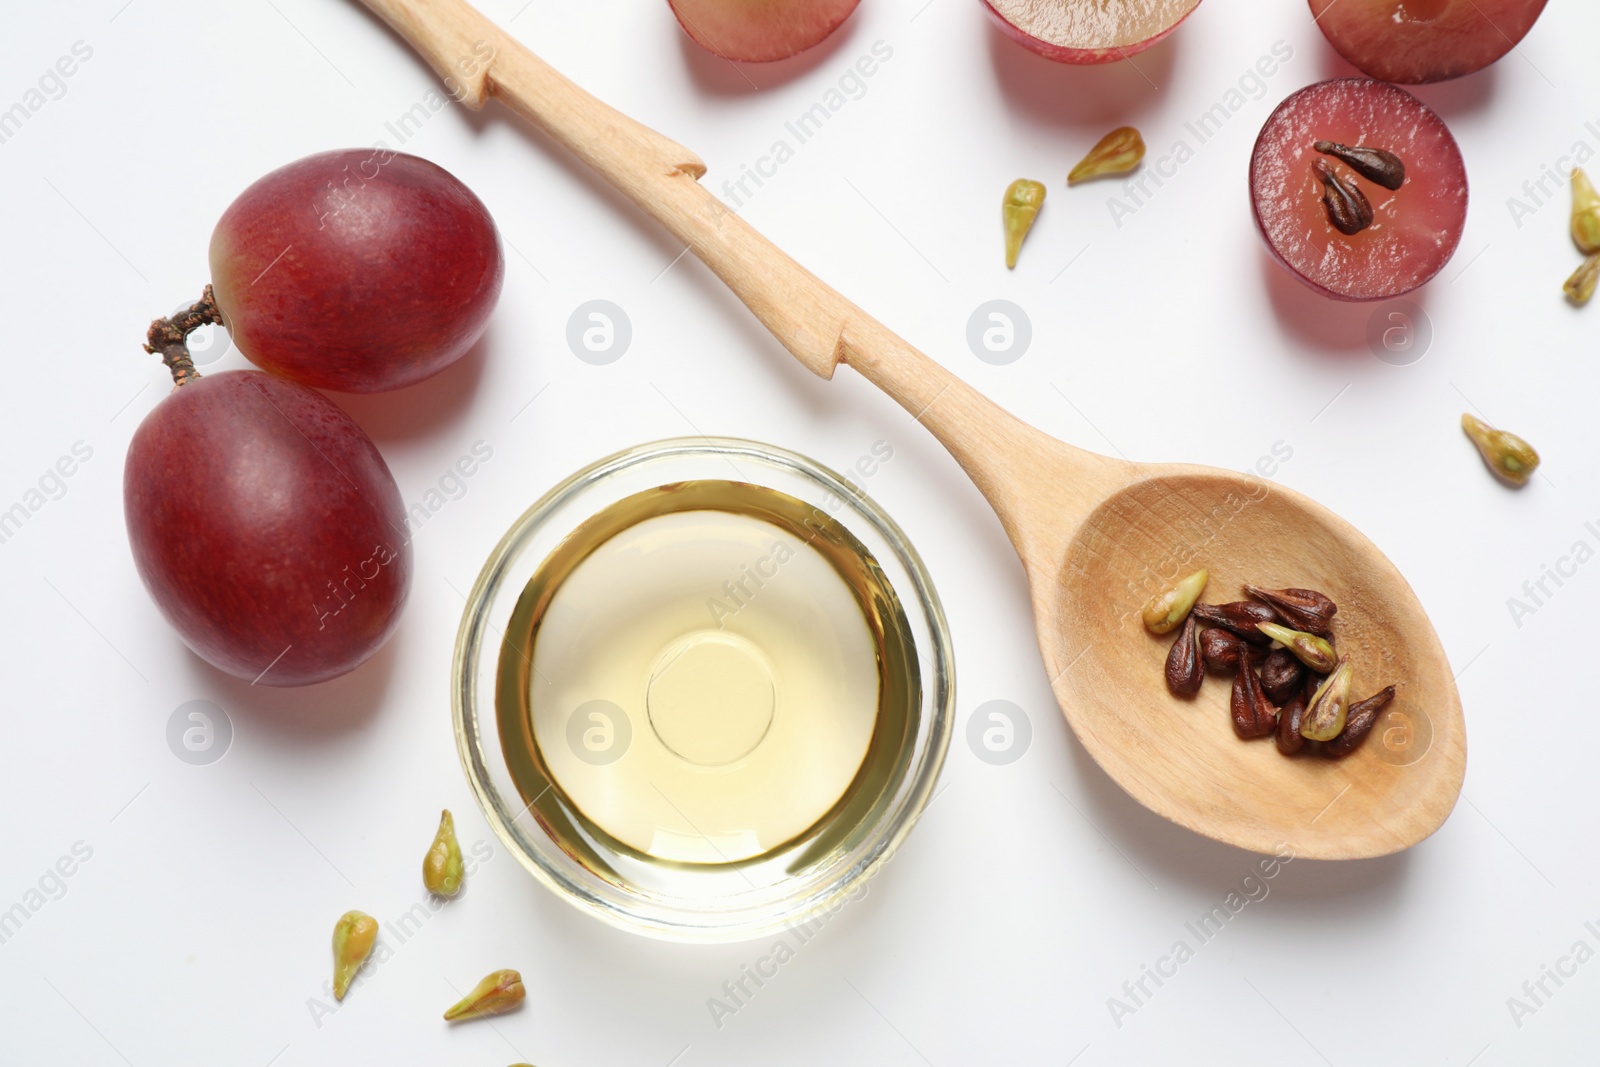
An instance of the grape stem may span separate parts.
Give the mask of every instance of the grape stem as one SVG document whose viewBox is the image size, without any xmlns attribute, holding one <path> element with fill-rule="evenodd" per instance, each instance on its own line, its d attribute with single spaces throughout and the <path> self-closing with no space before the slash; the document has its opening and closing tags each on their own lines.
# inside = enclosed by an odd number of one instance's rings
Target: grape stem
<svg viewBox="0 0 1600 1067">
<path fill-rule="evenodd" d="M 194 365 L 186 343 L 187 335 L 202 326 L 222 323 L 222 319 L 214 299 L 212 286 L 207 284 L 199 301 L 170 317 L 154 319 L 149 329 L 144 350 L 149 353 L 161 355 L 165 364 L 170 369 L 176 388 L 201 377 Z"/>
</svg>

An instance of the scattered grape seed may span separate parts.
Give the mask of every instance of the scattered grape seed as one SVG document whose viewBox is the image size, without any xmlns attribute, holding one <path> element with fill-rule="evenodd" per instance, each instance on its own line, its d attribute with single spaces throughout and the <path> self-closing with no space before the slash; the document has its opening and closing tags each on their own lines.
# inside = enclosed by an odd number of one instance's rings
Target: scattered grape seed
<svg viewBox="0 0 1600 1067">
<path fill-rule="evenodd" d="M 1220 672 L 1230 672 L 1237 669 L 1242 651 L 1247 647 L 1241 639 L 1227 630 L 1216 627 L 1208 627 L 1200 632 L 1199 640 L 1202 656 L 1207 667 Z"/>
<path fill-rule="evenodd" d="M 1139 131 L 1130 125 L 1116 129 L 1105 135 L 1069 173 L 1067 180 L 1069 186 L 1103 176 L 1128 172 L 1138 166 L 1145 156 L 1146 147 Z"/>
<path fill-rule="evenodd" d="M 1472 415 L 1464 413 L 1461 418 L 1462 427 L 1477 446 L 1483 458 L 1492 471 L 1505 482 L 1517 486 L 1525 486 L 1540 461 L 1538 453 L 1523 439 L 1506 431 L 1496 429 Z"/>
<path fill-rule="evenodd" d="M 1394 153 L 1381 149 L 1364 146 L 1351 147 L 1325 140 L 1319 140 L 1313 145 L 1317 152 L 1338 158 L 1363 177 L 1391 191 L 1399 189 L 1405 180 L 1405 169 L 1403 161 Z"/>
<path fill-rule="evenodd" d="M 446 1010 L 443 1017 L 448 1021 L 477 1018 L 509 1012 L 523 1003 L 526 994 L 519 971 L 512 969 L 504 969 L 493 972 L 480 981 L 466 996 Z"/>
<path fill-rule="evenodd" d="M 333 989 L 336 1000 L 343 1000 L 356 974 L 373 950 L 379 929 L 377 921 L 364 913 L 352 910 L 342 915 L 336 924 L 332 941 L 335 964 Z"/>
<path fill-rule="evenodd" d="M 1298 630 L 1324 635 L 1330 631 L 1337 606 L 1328 596 L 1316 590 L 1293 588 L 1272 590 L 1247 584 L 1242 588 L 1247 595 L 1271 605 L 1287 624 Z"/>
<path fill-rule="evenodd" d="M 1323 746 L 1322 755 L 1331 759 L 1342 759 L 1360 747 L 1372 731 L 1379 715 L 1395 697 L 1396 687 L 1391 685 L 1373 696 L 1351 706 L 1348 711 L 1344 728 L 1334 739 Z"/>
<path fill-rule="evenodd" d="M 1045 199 L 1046 188 L 1041 182 L 1025 179 L 1019 179 L 1012 182 L 1005 192 L 1002 208 L 1002 216 L 1005 239 L 1005 256 L 1008 269 L 1014 269 L 1023 243 L 1031 229 Z"/>
<path fill-rule="evenodd" d="M 1265 736 L 1273 731 L 1276 725 L 1276 711 L 1268 700 L 1248 656 L 1242 656 L 1234 679 L 1230 702 L 1230 708 L 1234 730 L 1241 739 L 1252 739 Z"/>
<path fill-rule="evenodd" d="M 461 888 L 464 870 L 463 858 L 455 832 L 451 813 L 447 809 L 442 812 L 439 827 L 435 838 L 424 858 L 423 865 L 423 879 L 425 886 L 430 892 L 440 896 L 451 897 L 457 894 Z"/>
<path fill-rule="evenodd" d="M 1205 665 L 1200 653 L 1196 620 L 1192 614 L 1186 619 L 1178 637 L 1173 644 L 1166 661 L 1165 674 L 1167 686 L 1174 695 L 1189 699 L 1198 693 L 1204 680 Z"/>
<path fill-rule="evenodd" d="M 1339 661 L 1338 657 L 1330 642 L 1318 635 L 1295 630 L 1275 623 L 1259 623 L 1258 628 L 1262 634 L 1286 648 L 1306 666 L 1315 671 L 1326 672 L 1334 670 Z"/>
<path fill-rule="evenodd" d="M 1575 272 L 1563 285 L 1563 291 L 1575 304 L 1584 305 L 1591 299 L 1600 283 L 1600 252 L 1588 256 Z"/>
<path fill-rule="evenodd" d="M 1305 670 L 1303 665 L 1288 649 L 1275 649 L 1268 653 L 1261 665 L 1261 677 L 1263 689 L 1271 700 L 1280 707 L 1288 702 L 1301 688 Z"/>
<path fill-rule="evenodd" d="M 1145 627 L 1153 634 L 1166 634 L 1177 628 L 1188 615 L 1206 586 L 1209 575 L 1205 569 L 1201 569 L 1184 578 L 1172 588 L 1156 595 L 1143 607 L 1142 616 Z"/>
<path fill-rule="evenodd" d="M 1353 673 L 1348 657 L 1342 657 L 1333 672 L 1321 684 L 1309 704 L 1301 729 L 1302 736 L 1311 741 L 1331 741 L 1342 732 L 1346 724 L 1349 708 L 1349 692 Z"/>
<path fill-rule="evenodd" d="M 1265 647 L 1271 643 L 1271 639 L 1263 635 L 1257 628 L 1261 623 L 1276 623 L 1282 620 L 1275 610 L 1268 605 L 1253 601 L 1242 601 L 1219 605 L 1198 604 L 1192 610 L 1202 623 L 1227 630 L 1250 644 Z"/>
<path fill-rule="evenodd" d="M 1573 202 L 1570 227 L 1573 240 L 1581 252 L 1588 257 L 1600 253 L 1600 194 L 1582 168 L 1574 168 L 1571 174 Z"/>
<path fill-rule="evenodd" d="M 1275 737 L 1275 742 L 1279 752 L 1286 756 L 1295 756 L 1304 746 L 1306 741 L 1301 732 L 1308 703 L 1308 698 L 1302 689 L 1280 709 Z"/>
</svg>

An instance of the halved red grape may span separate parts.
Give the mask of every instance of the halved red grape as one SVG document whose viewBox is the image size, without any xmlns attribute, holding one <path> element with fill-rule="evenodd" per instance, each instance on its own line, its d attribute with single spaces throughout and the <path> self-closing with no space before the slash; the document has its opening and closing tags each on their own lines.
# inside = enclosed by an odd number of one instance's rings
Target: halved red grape
<svg viewBox="0 0 1600 1067">
<path fill-rule="evenodd" d="M 1407 84 L 1440 81 L 1472 73 L 1500 59 L 1524 38 L 1546 5 L 1546 0 L 1309 0 L 1312 14 L 1330 43 L 1346 60 L 1368 75 L 1388 81 Z"/>
<path fill-rule="evenodd" d="M 379 149 L 353 149 L 316 154 L 271 172 L 247 188 L 224 212 L 211 238 L 210 261 L 216 301 L 235 344 L 257 365 L 309 385 L 349 392 L 379 392 L 407 386 L 435 374 L 460 358 L 483 332 L 502 287 L 503 257 L 494 223 L 480 200 L 451 174 L 427 160 Z"/>
<path fill-rule="evenodd" d="M 202 658 L 230 675 L 274 686 L 306 685 L 346 673 L 372 655 L 393 632 L 406 597 L 412 568 L 402 500 L 384 460 L 357 424 L 331 401 L 305 386 L 256 371 L 230 371 L 191 380 L 174 390 L 144 420 L 133 435 L 124 470 L 125 516 L 134 559 L 151 596 L 186 643 Z"/>
<path fill-rule="evenodd" d="M 681 26 L 693 40 L 714 54 L 733 60 L 761 62 L 783 59 L 812 47 L 828 37 L 854 10 L 860 0 L 668 0 Z"/>
<path fill-rule="evenodd" d="M 1292 94 L 1270 116 L 1257 139 L 1250 166 L 1250 184 L 1256 221 L 1272 253 L 1303 281 L 1327 295 L 1350 300 L 1380 300 L 1406 293 L 1433 278 L 1456 251 L 1464 227 L 1468 197 L 1467 175 L 1457 143 L 1440 117 L 1410 94 L 1386 82 L 1349 77 L 1311 85 Z M 1334 226 L 1323 203 L 1324 186 L 1313 165 L 1320 159 L 1370 201 L 1374 221 L 1359 232 L 1347 236 Z M 1399 189 L 1391 191 L 1364 177 L 1334 156 L 1318 153 L 1314 145 L 1323 140 L 1395 153 L 1404 164 L 1405 178 Z"/>
<path fill-rule="evenodd" d="M 1142 52 L 1166 36 L 1198 6 L 1200 0 L 1141 0 L 1137 2 L 1094 0 L 984 0 L 985 7 L 1005 34 L 1040 55 L 1055 61 L 1076 64 L 1109 63 Z"/>
</svg>

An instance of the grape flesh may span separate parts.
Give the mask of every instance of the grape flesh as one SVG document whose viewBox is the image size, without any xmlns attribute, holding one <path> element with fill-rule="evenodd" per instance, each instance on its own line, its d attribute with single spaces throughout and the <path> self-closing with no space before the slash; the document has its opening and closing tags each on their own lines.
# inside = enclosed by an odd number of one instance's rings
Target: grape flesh
<svg viewBox="0 0 1600 1067">
<path fill-rule="evenodd" d="M 212 235 L 210 258 L 215 299 L 234 342 L 255 365 L 305 384 L 344 392 L 380 392 L 411 385 L 446 368 L 464 355 L 484 330 L 502 287 L 504 262 L 497 231 L 483 203 L 459 180 L 430 161 L 381 149 L 354 149 L 316 154 L 269 173 L 247 188 L 225 211 Z"/>
<path fill-rule="evenodd" d="M 146 417 L 133 435 L 124 470 L 125 517 L 136 566 L 153 599 L 189 648 L 229 675 L 271 686 L 296 686 L 319 682 L 349 672 L 369 657 L 393 634 L 406 598 L 412 567 L 402 500 L 390 472 L 372 442 L 347 414 L 313 389 L 257 371 L 232 371 L 201 377 L 174 390 Z"/>
</svg>

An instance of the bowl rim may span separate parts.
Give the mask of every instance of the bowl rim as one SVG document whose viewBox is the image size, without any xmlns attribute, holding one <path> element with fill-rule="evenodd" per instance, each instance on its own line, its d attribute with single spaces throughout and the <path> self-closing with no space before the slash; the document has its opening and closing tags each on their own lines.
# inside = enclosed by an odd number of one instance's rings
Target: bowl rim
<svg viewBox="0 0 1600 1067">
<path fill-rule="evenodd" d="M 927 568 L 899 525 L 862 488 L 821 463 L 787 449 L 744 438 L 695 436 L 663 439 L 620 450 L 584 466 L 546 491 L 511 524 L 486 559 L 466 599 L 452 659 L 452 715 L 458 755 L 479 808 L 502 845 L 539 881 L 569 903 L 621 929 L 670 941 L 723 942 L 750 940 L 796 926 L 832 909 L 880 870 L 898 850 L 932 798 L 954 728 L 955 704 L 954 652 L 947 622 Z M 528 807 L 510 814 L 491 778 L 490 762 L 482 744 L 478 669 L 483 655 L 498 655 L 499 641 L 484 639 L 490 624 L 487 608 L 518 552 L 554 515 L 593 486 L 637 464 L 676 457 L 701 458 L 710 456 L 743 457 L 796 474 L 839 498 L 883 538 L 910 579 L 910 590 L 897 589 L 909 615 L 914 604 L 930 647 L 917 650 L 929 663 L 922 710 L 927 727 L 920 735 L 899 797 L 876 821 L 856 860 L 806 895 L 783 899 L 781 909 L 761 900 L 742 908 L 696 909 L 672 902 L 652 901 L 648 914 L 628 910 L 555 866 L 538 847 L 526 847 L 522 832 L 514 823 Z"/>
</svg>

